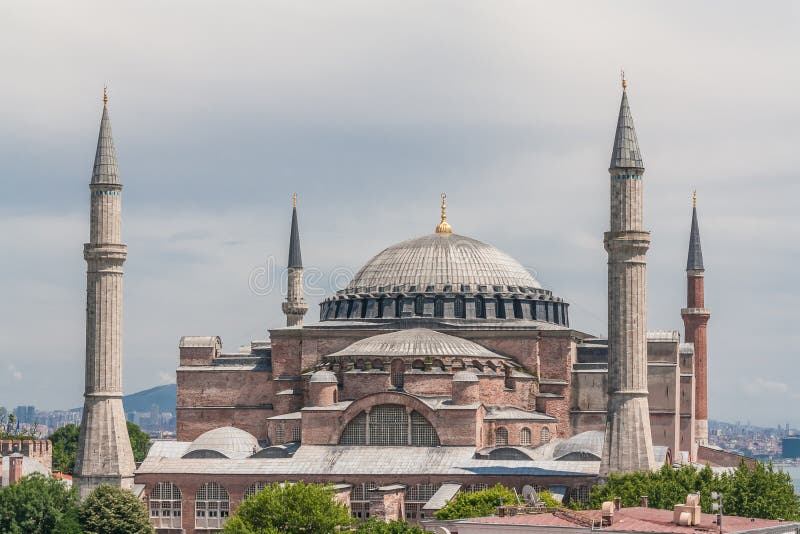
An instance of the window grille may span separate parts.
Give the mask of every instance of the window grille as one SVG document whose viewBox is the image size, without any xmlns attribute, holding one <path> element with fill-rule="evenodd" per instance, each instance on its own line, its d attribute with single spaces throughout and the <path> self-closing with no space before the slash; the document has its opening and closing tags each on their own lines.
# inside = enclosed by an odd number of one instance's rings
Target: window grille
<svg viewBox="0 0 800 534">
<path fill-rule="evenodd" d="M 454 314 L 456 318 L 466 318 L 466 314 L 465 299 L 463 296 L 459 295 L 455 297 L 454 306 Z"/>
<path fill-rule="evenodd" d="M 577 486 L 579 487 L 571 488 L 569 496 L 571 501 L 575 501 L 584 504 L 589 503 L 590 488 L 586 486 Z"/>
<path fill-rule="evenodd" d="M 434 301 L 434 317 L 444 317 L 444 297 L 440 296 L 437 296 Z"/>
<path fill-rule="evenodd" d="M 366 445 L 366 427 L 367 417 L 366 412 L 362 412 L 353 418 L 343 431 L 340 440 L 340 444 L 345 445 Z"/>
<path fill-rule="evenodd" d="M 412 412 L 411 416 L 412 436 L 412 445 L 417 446 L 427 446 L 431 447 L 440 445 L 439 439 L 435 429 L 428 421 L 425 417 L 416 412 Z"/>
<path fill-rule="evenodd" d="M 530 428 L 522 428 L 520 431 L 520 445 L 527 446 L 531 445 L 532 441 L 532 436 Z"/>
<path fill-rule="evenodd" d="M 470 493 L 487 490 L 489 487 L 488 485 L 483 483 L 478 483 L 480 484 L 472 484 L 467 486 L 464 490 L 466 493 Z"/>
<path fill-rule="evenodd" d="M 198 490 L 195 497 L 195 528 L 206 529 L 220 529 L 228 518 L 230 510 L 230 501 L 228 491 L 218 483 L 210 482 L 202 485 Z"/>
<path fill-rule="evenodd" d="M 420 295 L 415 298 L 415 305 L 414 307 L 416 316 L 423 316 L 424 312 L 424 308 L 425 300 L 424 296 Z"/>
<path fill-rule="evenodd" d="M 544 444 L 549 442 L 550 440 L 550 432 L 549 428 L 545 426 L 546 427 L 542 427 L 540 437 L 540 443 Z"/>
<path fill-rule="evenodd" d="M 153 526 L 158 529 L 178 529 L 182 527 L 182 497 L 180 489 L 174 484 L 170 482 L 161 482 L 156 484 L 150 493 L 149 498 L 149 511 L 150 521 Z"/>
<path fill-rule="evenodd" d="M 298 425 L 292 428 L 291 437 L 291 441 L 293 442 L 300 443 L 301 441 L 301 427 L 298 423 Z"/>
<path fill-rule="evenodd" d="M 475 299 L 475 312 L 476 318 L 486 318 L 486 311 L 484 298 L 481 296 L 477 296 Z"/>
<path fill-rule="evenodd" d="M 440 484 L 418 484 L 411 485 L 407 488 L 405 496 L 405 519 L 413 521 L 417 521 L 422 518 L 422 508 L 439 488 Z"/>
<path fill-rule="evenodd" d="M 501 427 L 496 429 L 495 434 L 495 446 L 508 445 L 508 433 L 507 428 Z"/>
<path fill-rule="evenodd" d="M 264 490 L 269 484 L 268 482 L 260 481 L 253 484 L 246 489 L 244 493 L 244 499 L 248 498 L 257 494 Z"/>
<path fill-rule="evenodd" d="M 282 424 L 279 424 L 276 428 L 276 444 L 279 445 L 284 443 L 285 441 L 285 437 L 284 428 Z"/>
<path fill-rule="evenodd" d="M 397 359 L 391 362 L 391 383 L 395 388 L 402 389 L 404 385 L 405 363 L 401 360 Z"/>
<path fill-rule="evenodd" d="M 408 415 L 404 406 L 387 404 L 376 406 L 369 412 L 369 444 L 391 446 L 408 444 Z"/>
<path fill-rule="evenodd" d="M 504 302 L 502 297 L 498 295 L 495 299 L 496 301 L 496 318 L 500 319 L 504 319 L 506 318 Z"/>
</svg>

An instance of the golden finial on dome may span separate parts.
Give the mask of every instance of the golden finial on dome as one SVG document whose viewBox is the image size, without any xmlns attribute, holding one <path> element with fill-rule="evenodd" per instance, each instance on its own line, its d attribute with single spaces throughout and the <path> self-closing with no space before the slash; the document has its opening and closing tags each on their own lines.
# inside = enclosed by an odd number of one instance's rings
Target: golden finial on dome
<svg viewBox="0 0 800 534">
<path fill-rule="evenodd" d="M 693 195 L 693 208 L 696 208 L 697 204 L 697 197 L 696 190 L 694 190 Z"/>
<path fill-rule="evenodd" d="M 108 101 L 108 90 L 107 86 L 104 86 L 103 97 L 103 102 L 104 106 L 106 106 Z"/>
<path fill-rule="evenodd" d="M 623 90 L 624 91 L 626 91 L 627 85 L 627 79 L 626 81 L 624 70 L 621 70 L 621 82 Z"/>
<path fill-rule="evenodd" d="M 297 206 L 297 194 L 295 191 L 293 194 L 293 208 L 296 208 Z"/>
<path fill-rule="evenodd" d="M 446 194 L 442 192 L 441 197 L 442 200 L 441 205 L 441 220 L 440 224 L 436 228 L 436 233 L 445 233 L 447 234 L 452 233 L 452 227 L 447 223 L 446 210 Z"/>
</svg>

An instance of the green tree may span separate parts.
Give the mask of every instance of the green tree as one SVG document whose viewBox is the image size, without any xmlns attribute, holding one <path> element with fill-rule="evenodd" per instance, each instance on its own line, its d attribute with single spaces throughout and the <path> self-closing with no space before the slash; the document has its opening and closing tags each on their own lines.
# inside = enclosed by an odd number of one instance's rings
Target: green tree
<svg viewBox="0 0 800 534">
<path fill-rule="evenodd" d="M 752 469 L 743 462 L 730 473 L 715 474 L 708 465 L 700 470 L 690 465 L 677 469 L 665 465 L 656 472 L 643 472 L 621 475 L 611 474 L 605 484 L 596 486 L 591 490 L 589 507 L 597 509 L 603 502 L 619 497 L 624 507 L 639 506 L 641 497 L 647 494 L 649 506 L 662 509 L 672 509 L 675 504 L 683 503 L 689 493 L 699 493 L 701 497 L 701 506 L 704 512 L 711 513 L 711 493 L 715 491 L 723 494 L 723 509 L 725 514 L 756 518 L 796 520 L 800 518 L 800 504 L 788 474 L 774 469 L 772 464 L 757 463 Z"/>
<path fill-rule="evenodd" d="M 79 426 L 70 424 L 56 430 L 49 438 L 52 443 L 52 449 L 53 469 L 64 473 L 71 474 L 73 473 L 78 442 L 79 430 Z"/>
<path fill-rule="evenodd" d="M 127 420 L 127 428 L 131 445 L 133 450 L 134 459 L 137 463 L 143 461 L 146 456 L 151 444 L 150 437 L 135 424 Z"/>
<path fill-rule="evenodd" d="M 497 513 L 497 508 L 502 504 L 511 505 L 517 503 L 517 497 L 510 489 L 498 484 L 491 488 L 481 491 L 468 493 L 464 492 L 458 493 L 456 497 L 435 513 L 436 519 L 447 520 L 485 516 Z"/>
<path fill-rule="evenodd" d="M 408 522 L 399 520 L 386 522 L 376 518 L 372 518 L 364 522 L 359 523 L 353 531 L 357 534 L 425 534 L 424 530 L 416 526 L 411 526 Z"/>
<path fill-rule="evenodd" d="M 0 532 L 8 534 L 80 534 L 80 529 L 76 521 L 78 501 L 77 494 L 73 489 L 69 489 L 62 481 L 36 473 L 25 477 L 15 484 L 0 489 Z"/>
<path fill-rule="evenodd" d="M 80 506 L 79 515 L 80 524 L 84 534 L 150 534 L 154 532 L 153 528 L 150 524 L 144 503 L 128 490 L 119 487 L 103 484 L 94 489 Z"/>
<path fill-rule="evenodd" d="M 71 424 L 56 430 L 48 439 L 52 441 L 53 461 L 53 469 L 68 474 L 73 474 L 78 444 L 80 429 L 78 425 Z M 132 422 L 127 422 L 127 427 L 135 461 L 140 463 L 145 457 L 151 444 L 150 437 Z"/>
<path fill-rule="evenodd" d="M 242 502 L 225 525 L 223 532 L 230 534 L 271 534 L 279 532 L 289 534 L 304 534 L 308 533 L 327 534 L 336 532 L 338 528 L 350 525 L 352 521 L 347 507 L 335 500 L 333 488 L 329 486 L 298 482 L 290 484 L 271 484 L 261 491 Z"/>
</svg>

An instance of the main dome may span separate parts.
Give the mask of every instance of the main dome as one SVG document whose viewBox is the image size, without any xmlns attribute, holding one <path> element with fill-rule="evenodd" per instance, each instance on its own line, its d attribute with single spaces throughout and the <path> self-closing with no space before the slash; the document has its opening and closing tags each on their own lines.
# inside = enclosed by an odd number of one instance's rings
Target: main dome
<svg viewBox="0 0 800 534">
<path fill-rule="evenodd" d="M 378 291 L 407 291 L 411 292 L 440 291 L 446 286 L 452 286 L 452 291 L 523 291 L 542 288 L 539 282 L 518 262 L 507 254 L 492 246 L 472 238 L 450 233 L 436 233 L 404 241 L 391 246 L 376 255 L 359 270 L 343 293 L 366 293 Z"/>
</svg>

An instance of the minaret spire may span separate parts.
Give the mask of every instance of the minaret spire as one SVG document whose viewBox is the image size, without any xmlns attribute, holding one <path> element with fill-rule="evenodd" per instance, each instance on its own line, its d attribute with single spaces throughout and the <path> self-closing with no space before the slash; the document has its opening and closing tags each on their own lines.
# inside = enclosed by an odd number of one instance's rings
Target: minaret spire
<svg viewBox="0 0 800 534">
<path fill-rule="evenodd" d="M 109 93 L 104 89 L 103 109 L 94 164 L 90 184 L 90 240 L 84 246 L 84 257 L 87 263 L 86 346 L 84 406 L 74 473 L 81 497 L 86 497 L 96 485 L 110 484 L 127 488 L 133 488 L 134 460 L 128 434 L 122 400 L 122 287 L 123 264 L 127 254 L 125 245 L 121 243 L 121 186 L 107 105 Z"/>
<path fill-rule="evenodd" d="M 684 338 L 686 342 L 694 344 L 695 414 L 694 438 L 697 444 L 708 445 L 707 363 L 707 324 L 710 318 L 710 310 L 705 307 L 704 296 L 704 266 L 701 245 L 697 209 L 696 191 L 693 195 L 693 206 L 689 240 L 687 264 L 687 307 L 681 310 L 681 314 L 685 328 Z"/>
<path fill-rule="evenodd" d="M 452 228 L 447 221 L 447 217 L 446 208 L 447 210 L 446 201 L 447 196 L 444 192 L 441 195 L 441 213 L 440 224 L 436 228 L 436 233 L 443 234 L 448 234 L 452 233 Z"/>
<path fill-rule="evenodd" d="M 293 205 L 287 271 L 287 297 L 282 306 L 283 311 L 287 318 L 287 326 L 302 326 L 303 318 L 308 309 L 303 299 L 303 269 L 300 245 L 300 238 L 297 211 L 297 194 L 293 193 Z"/>
<path fill-rule="evenodd" d="M 655 467 L 649 413 L 647 374 L 646 281 L 646 253 L 649 247 L 650 235 L 643 229 L 642 180 L 644 169 L 627 97 L 626 82 L 623 74 L 623 90 L 609 170 L 610 176 L 610 230 L 604 234 L 604 246 L 608 253 L 608 400 L 606 425 L 600 475 L 650 470 Z"/>
</svg>

